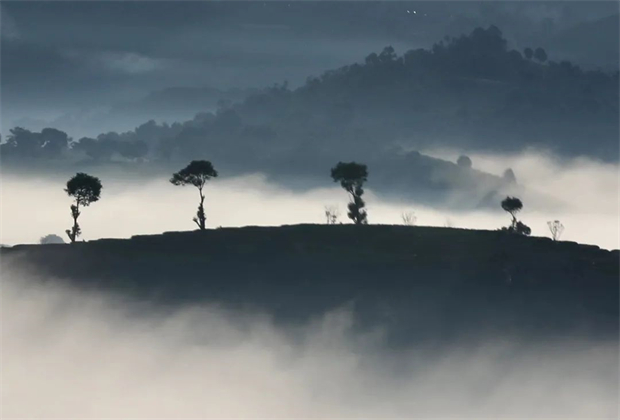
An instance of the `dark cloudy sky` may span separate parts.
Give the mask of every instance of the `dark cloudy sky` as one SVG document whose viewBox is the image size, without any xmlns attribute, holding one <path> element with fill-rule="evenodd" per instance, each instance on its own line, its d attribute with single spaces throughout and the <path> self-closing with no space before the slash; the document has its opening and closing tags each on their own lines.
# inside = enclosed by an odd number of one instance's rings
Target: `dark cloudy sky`
<svg viewBox="0 0 620 420">
<path fill-rule="evenodd" d="M 614 17 L 602 31 L 600 20 L 618 13 L 618 2 L 380 2 L 303 2 L 42 2 L 18 2 L 2 1 L 1 77 L 3 134 L 17 120 L 27 117 L 50 120 L 64 113 L 106 106 L 121 100 L 134 100 L 152 91 L 174 86 L 261 87 L 286 80 L 296 86 L 311 75 L 362 59 L 369 53 L 391 44 L 399 52 L 418 47 L 428 47 L 445 36 L 469 32 L 478 25 L 497 24 L 514 47 L 520 49 L 533 43 L 552 46 L 558 53 L 591 67 L 608 66 L 617 63 L 617 41 L 597 42 L 598 38 L 612 38 L 618 26 Z M 575 36 L 575 30 L 584 45 L 562 41 L 565 37 Z"/>
</svg>

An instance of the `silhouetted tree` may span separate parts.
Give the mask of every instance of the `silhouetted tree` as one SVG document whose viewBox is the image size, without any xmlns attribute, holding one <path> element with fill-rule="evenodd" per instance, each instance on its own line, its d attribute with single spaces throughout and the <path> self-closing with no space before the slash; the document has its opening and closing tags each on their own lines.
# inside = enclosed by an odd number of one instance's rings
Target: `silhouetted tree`
<svg viewBox="0 0 620 420">
<path fill-rule="evenodd" d="M 511 215 L 512 219 L 510 230 L 515 231 L 517 226 L 516 214 L 522 209 L 523 205 L 520 199 L 513 197 L 506 197 L 501 203 L 501 208 Z"/>
<path fill-rule="evenodd" d="M 97 139 L 84 137 L 80 139 L 72 145 L 72 150 L 82 152 L 94 160 L 99 161 L 107 161 L 111 159 L 114 153 L 118 151 L 118 141 L 114 139 L 106 137 L 102 137 L 105 135 L 100 135 Z"/>
<path fill-rule="evenodd" d="M 200 230 L 206 230 L 206 218 L 204 210 L 204 200 L 203 189 L 207 181 L 212 178 L 217 177 L 218 175 L 211 162 L 203 160 L 199 160 L 197 161 L 192 161 L 187 167 L 176 173 L 174 173 L 170 181 L 173 185 L 181 186 L 192 185 L 198 188 L 200 196 L 200 201 L 196 216 L 192 220 L 196 223 Z"/>
<path fill-rule="evenodd" d="M 377 54 L 373 52 L 374 53 L 369 54 L 365 59 L 365 64 L 370 66 L 371 65 L 378 65 L 380 62 L 379 58 Z"/>
<path fill-rule="evenodd" d="M 16 127 L 10 130 L 6 143 L 1 145 L 0 149 L 5 156 L 16 156 L 30 158 L 60 158 L 68 148 L 70 139 L 65 132 L 52 128 L 44 128 L 40 133 L 34 132 L 20 127 Z"/>
<path fill-rule="evenodd" d="M 148 146 L 145 142 L 141 140 L 135 141 L 123 141 L 118 143 L 118 151 L 120 155 L 126 158 L 131 159 L 140 159 L 144 157 L 148 152 Z"/>
<path fill-rule="evenodd" d="M 468 169 L 472 167 L 472 163 L 471 159 L 467 156 L 466 155 L 462 155 L 458 158 L 457 163 L 457 164 L 459 167 L 468 168 Z"/>
<path fill-rule="evenodd" d="M 515 227 L 514 231 L 515 233 L 523 235 L 528 236 L 531 234 L 531 228 L 526 225 L 520 221 L 518 221 Z"/>
<path fill-rule="evenodd" d="M 36 133 L 34 133 L 29 130 L 20 127 L 16 127 L 9 130 L 6 142 L 3 146 L 3 155 L 7 155 L 14 154 L 20 156 L 26 156 L 31 157 L 36 156 L 38 151 L 40 148 L 40 140 Z"/>
<path fill-rule="evenodd" d="M 68 181 L 64 191 L 70 196 L 75 198 L 75 204 L 71 204 L 71 213 L 73 220 L 73 225 L 71 229 L 67 229 L 66 232 L 71 242 L 73 244 L 81 233 L 81 229 L 78 223 L 78 218 L 81 214 L 80 210 L 80 206 L 86 207 L 92 203 L 98 201 L 100 197 L 102 186 L 101 181 L 96 177 L 83 173 L 78 173 Z"/>
<path fill-rule="evenodd" d="M 41 132 L 40 136 L 41 138 L 41 146 L 46 157 L 60 157 L 68 148 L 70 139 L 65 132 L 52 128 L 44 128 Z"/>
<path fill-rule="evenodd" d="M 340 181 L 340 185 L 351 195 L 351 201 L 348 205 L 348 217 L 356 224 L 367 224 L 367 214 L 365 208 L 365 203 L 361 197 L 364 193 L 363 184 L 367 179 L 368 174 L 366 165 L 353 162 L 346 163 L 340 162 L 331 170 L 331 175 L 335 183 Z"/>
<path fill-rule="evenodd" d="M 534 52 L 534 58 L 542 63 L 544 63 L 546 60 L 547 62 L 547 52 L 541 48 L 539 46 Z"/>
<path fill-rule="evenodd" d="M 529 60 L 531 60 L 534 54 L 532 48 L 528 47 L 524 49 L 524 56 Z"/>
<path fill-rule="evenodd" d="M 397 55 L 395 52 L 394 48 L 391 46 L 386 46 L 382 51 L 378 57 L 378 58 L 381 63 L 388 63 L 397 59 Z"/>
<path fill-rule="evenodd" d="M 563 225 L 559 220 L 554 220 L 556 221 L 548 221 L 547 224 L 552 236 L 553 241 L 558 241 L 561 236 L 564 230 L 564 226 Z"/>
<path fill-rule="evenodd" d="M 547 54 L 543 48 L 539 47 L 534 51 L 533 57 L 534 55 L 534 58 L 542 63 L 544 63 L 547 59 Z"/>
</svg>

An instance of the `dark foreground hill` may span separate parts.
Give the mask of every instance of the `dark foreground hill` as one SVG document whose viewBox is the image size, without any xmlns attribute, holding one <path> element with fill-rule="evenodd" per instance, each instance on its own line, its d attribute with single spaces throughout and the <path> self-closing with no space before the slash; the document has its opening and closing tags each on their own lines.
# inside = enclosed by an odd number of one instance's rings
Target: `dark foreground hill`
<svg viewBox="0 0 620 420">
<path fill-rule="evenodd" d="M 354 311 L 360 328 L 383 326 L 392 340 L 444 339 L 475 334 L 511 334 L 537 337 L 586 335 L 618 339 L 619 253 L 570 242 L 553 242 L 549 239 L 520 237 L 495 231 L 479 231 L 428 227 L 328 225 L 295 225 L 297 226 L 228 228 L 198 232 L 175 232 L 149 236 L 136 236 L 129 240 L 108 239 L 70 245 L 25 245 L 2 249 L 4 273 L 20 270 L 87 288 L 102 288 L 162 304 L 162 308 L 193 302 L 217 302 L 227 306 L 267 312 L 278 322 L 294 323 L 345 305 Z"/>
</svg>

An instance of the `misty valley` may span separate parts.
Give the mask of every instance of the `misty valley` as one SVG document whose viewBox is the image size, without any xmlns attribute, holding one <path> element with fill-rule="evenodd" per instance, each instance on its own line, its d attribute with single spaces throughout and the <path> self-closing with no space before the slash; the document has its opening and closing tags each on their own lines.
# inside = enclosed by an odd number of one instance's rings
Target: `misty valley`
<svg viewBox="0 0 620 420">
<path fill-rule="evenodd" d="M 5 2 L 0 4 L 0 142 L 1 418 L 551 418 L 617 419 L 620 400 L 620 212 L 619 4 L 615 2 L 390 2 Z"/>
</svg>

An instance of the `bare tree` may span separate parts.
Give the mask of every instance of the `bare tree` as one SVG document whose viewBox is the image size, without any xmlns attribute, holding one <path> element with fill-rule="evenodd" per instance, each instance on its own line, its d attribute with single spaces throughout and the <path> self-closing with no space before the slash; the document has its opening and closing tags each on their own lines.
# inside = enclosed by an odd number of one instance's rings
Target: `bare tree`
<svg viewBox="0 0 620 420">
<path fill-rule="evenodd" d="M 405 211 L 401 214 L 401 218 L 402 220 L 404 225 L 409 226 L 413 226 L 416 224 L 417 218 L 414 211 Z"/>
<path fill-rule="evenodd" d="M 324 212 L 325 214 L 326 219 L 326 223 L 329 225 L 337 224 L 340 213 L 339 209 L 335 206 L 325 206 Z"/>
<path fill-rule="evenodd" d="M 555 241 L 559 240 L 564 230 L 564 226 L 563 225 L 559 220 L 554 220 L 556 221 L 548 221 L 547 224 L 549 229 L 551 233 L 552 239 Z"/>
</svg>

